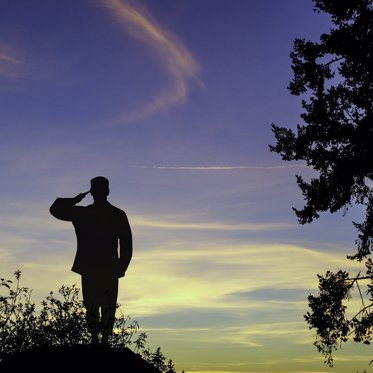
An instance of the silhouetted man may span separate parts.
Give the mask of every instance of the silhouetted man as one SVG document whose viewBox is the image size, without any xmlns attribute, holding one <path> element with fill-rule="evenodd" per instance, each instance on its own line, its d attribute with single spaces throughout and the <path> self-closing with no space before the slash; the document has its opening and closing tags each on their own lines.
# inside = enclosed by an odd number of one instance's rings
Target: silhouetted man
<svg viewBox="0 0 373 373">
<path fill-rule="evenodd" d="M 118 278 L 124 277 L 132 256 L 132 239 L 131 230 L 125 212 L 109 203 L 107 199 L 109 192 L 109 181 L 105 177 L 99 176 L 92 179 L 90 191 L 80 194 L 73 198 L 57 198 L 50 208 L 51 214 L 58 219 L 73 222 L 77 238 L 77 251 L 72 270 L 82 275 L 82 285 L 83 299 L 86 310 L 86 316 L 89 330 L 92 336 L 92 343 L 97 345 L 99 331 L 102 335 L 101 344 L 107 344 L 113 328 L 118 290 Z M 89 192 L 93 197 L 94 203 L 87 206 L 76 206 Z M 118 240 L 119 242 L 119 256 L 118 253 Z M 100 309 L 101 311 L 101 324 L 100 321 Z"/>
</svg>

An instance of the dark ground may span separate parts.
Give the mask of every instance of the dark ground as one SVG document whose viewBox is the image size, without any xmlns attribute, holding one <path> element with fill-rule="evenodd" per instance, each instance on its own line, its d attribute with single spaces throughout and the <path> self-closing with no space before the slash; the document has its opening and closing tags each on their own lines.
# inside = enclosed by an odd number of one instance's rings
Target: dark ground
<svg viewBox="0 0 373 373">
<path fill-rule="evenodd" d="M 114 373 L 120 372 L 137 373 L 161 373 L 156 368 L 141 358 L 141 356 L 126 348 L 116 349 L 78 345 L 69 347 L 37 347 L 9 357 L 0 363 L 0 373 L 11 372 L 49 372 L 53 371 L 64 372 L 76 372 L 85 373 L 91 372 Z"/>
</svg>

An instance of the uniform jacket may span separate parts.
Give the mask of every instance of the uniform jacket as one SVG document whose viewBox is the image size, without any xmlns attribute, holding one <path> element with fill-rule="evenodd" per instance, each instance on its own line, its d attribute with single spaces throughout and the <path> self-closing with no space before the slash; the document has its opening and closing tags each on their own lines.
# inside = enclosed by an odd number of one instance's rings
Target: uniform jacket
<svg viewBox="0 0 373 373">
<path fill-rule="evenodd" d="M 50 208 L 51 214 L 58 219 L 66 221 L 71 221 L 75 229 L 77 240 L 77 250 L 72 269 L 73 271 L 82 275 L 106 275 L 110 276 L 123 277 L 132 255 L 132 238 L 130 226 L 125 212 L 107 202 L 103 204 L 93 204 L 86 206 L 75 206 L 74 198 L 57 198 Z"/>
</svg>

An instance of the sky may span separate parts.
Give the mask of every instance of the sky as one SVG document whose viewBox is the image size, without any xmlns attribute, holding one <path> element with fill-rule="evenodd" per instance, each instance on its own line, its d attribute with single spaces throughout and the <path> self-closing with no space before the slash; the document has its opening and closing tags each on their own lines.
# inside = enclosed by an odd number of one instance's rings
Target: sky
<svg viewBox="0 0 373 373">
<path fill-rule="evenodd" d="M 268 144 L 274 144 L 271 122 L 293 128 L 300 122 L 300 98 L 291 96 L 286 88 L 292 76 L 289 54 L 295 37 L 315 40 L 330 28 L 329 17 L 314 12 L 312 0 L 65 0 L 1 0 L 0 5 L 0 277 L 11 278 L 14 270 L 21 269 L 23 285 L 33 288 L 34 298 L 38 301 L 63 284 L 80 284 L 80 276 L 70 271 L 76 248 L 75 235 L 71 224 L 53 219 L 48 209 L 56 197 L 72 197 L 89 189 L 89 179 L 102 174 L 110 179 L 110 202 L 127 212 L 134 238 L 134 256 L 125 278 L 120 280 L 119 301 L 124 312 L 136 320 L 148 335 L 148 345 L 153 348 L 160 346 L 165 355 L 173 360 L 178 371 L 205 373 L 344 372 L 369 371 L 370 346 L 349 344 L 335 354 L 335 367 L 329 369 L 313 345 L 315 334 L 309 330 L 303 316 L 307 311 L 307 296 L 317 291 L 317 274 L 345 268 L 355 274 L 361 269 L 359 263 L 347 261 L 346 255 L 354 253 L 355 230 L 350 221 L 363 221 L 362 209 L 353 207 L 348 213 L 322 214 L 320 219 L 309 225 L 299 225 L 291 207 L 303 207 L 303 199 L 294 179 L 297 173 L 309 179 L 314 173 L 301 163 L 286 163 L 269 151 Z M 91 196 L 80 203 L 91 204 Z"/>
</svg>

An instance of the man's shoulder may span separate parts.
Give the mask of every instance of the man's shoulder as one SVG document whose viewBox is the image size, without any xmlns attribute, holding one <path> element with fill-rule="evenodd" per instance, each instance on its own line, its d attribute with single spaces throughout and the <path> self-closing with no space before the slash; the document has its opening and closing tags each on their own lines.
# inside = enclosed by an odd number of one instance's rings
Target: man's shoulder
<svg viewBox="0 0 373 373">
<path fill-rule="evenodd" d="M 109 206 L 113 213 L 119 214 L 118 215 L 118 216 L 123 215 L 121 216 L 126 216 L 126 212 L 121 209 L 109 203 Z"/>
<path fill-rule="evenodd" d="M 115 219 L 122 220 L 123 218 L 127 218 L 126 212 L 108 202 L 103 206 L 98 206 L 94 204 L 91 204 L 86 206 L 82 206 L 83 209 L 82 212 L 83 215 L 90 215 L 103 214 Z"/>
</svg>

